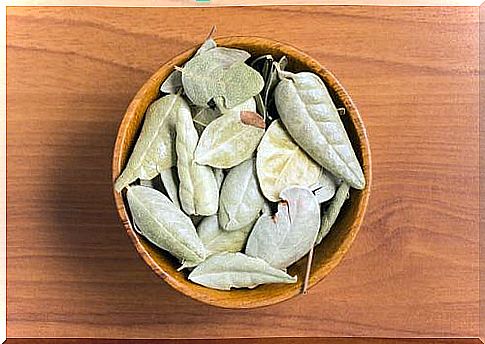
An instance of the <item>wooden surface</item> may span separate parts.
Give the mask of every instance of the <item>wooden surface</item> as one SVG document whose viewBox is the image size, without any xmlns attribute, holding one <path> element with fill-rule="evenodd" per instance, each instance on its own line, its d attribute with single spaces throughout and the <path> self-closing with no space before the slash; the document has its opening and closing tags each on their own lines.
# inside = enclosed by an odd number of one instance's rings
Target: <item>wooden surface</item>
<svg viewBox="0 0 485 344">
<path fill-rule="evenodd" d="M 7 247 L 7 334 L 11 337 L 34 336 L 179 338 L 238 336 L 384 336 L 388 337 L 443 336 L 478 336 L 479 294 L 478 231 L 478 8 L 261 7 L 211 9 L 9 8 L 7 12 Z M 201 41 L 214 23 L 220 35 L 260 35 L 287 42 L 307 52 L 336 74 L 357 104 L 367 126 L 373 158 L 373 185 L 368 211 L 359 236 L 342 263 L 306 296 L 260 310 L 232 311 L 206 306 L 182 296 L 161 282 L 139 258 L 118 220 L 112 198 L 110 173 L 112 149 L 119 121 L 132 97 L 148 77 L 167 59 Z"/>
<path fill-rule="evenodd" d="M 485 234 L 485 184 L 482 182 L 485 181 L 485 2 L 480 6 L 479 13 L 479 19 L 480 23 L 479 30 L 479 38 L 480 44 L 479 48 L 480 52 L 479 71 L 480 69 L 479 80 L 480 93 L 479 96 L 479 109 L 480 123 L 479 144 L 480 150 L 479 154 L 480 158 L 480 190 L 479 201 L 480 207 L 479 211 L 480 215 L 480 232 Z M 485 336 L 485 299 L 484 295 L 485 287 L 485 235 L 481 234 L 480 237 L 480 285 L 481 295 L 479 303 L 480 318 L 481 320 L 479 326 L 479 336 L 484 342 Z"/>
<path fill-rule="evenodd" d="M 215 6 L 254 5 L 319 5 L 323 3 L 319 0 L 204 0 L 114 0 L 5 0 L 6 6 L 60 6 L 64 5 L 75 6 L 92 6 L 98 4 L 101 6 L 131 6 L 138 7 L 143 6 L 148 7 L 171 6 L 200 7 Z M 483 2 L 480 0 L 325 0 L 324 5 L 358 5 L 413 6 L 478 6 Z"/>
<path fill-rule="evenodd" d="M 291 338 L 274 338 L 242 338 L 220 339 L 181 339 L 175 340 L 171 339 L 142 339 L 136 340 L 135 344 L 274 344 L 275 342 L 279 344 L 482 344 L 483 342 L 477 338 L 401 338 L 397 339 L 393 338 L 355 337 L 351 338 L 293 337 Z M 117 339 L 69 338 L 15 338 L 7 340 L 6 344 L 124 344 L 129 340 Z"/>
</svg>

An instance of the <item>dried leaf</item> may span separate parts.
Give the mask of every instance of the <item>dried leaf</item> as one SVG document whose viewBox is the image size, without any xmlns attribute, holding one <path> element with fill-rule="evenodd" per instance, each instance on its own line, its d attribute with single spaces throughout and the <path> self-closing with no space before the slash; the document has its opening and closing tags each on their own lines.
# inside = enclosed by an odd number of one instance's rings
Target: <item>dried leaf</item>
<svg viewBox="0 0 485 344">
<path fill-rule="evenodd" d="M 275 120 L 270 126 L 266 132 L 258 147 L 257 156 L 257 173 L 261 189 L 265 197 L 272 201 L 278 201 L 281 191 L 288 186 L 297 186 L 308 187 L 317 183 L 321 172 L 321 167 L 306 154 L 293 140 L 286 131 L 279 120 Z"/>
<path fill-rule="evenodd" d="M 207 107 L 207 103 L 213 98 L 217 96 L 223 96 L 226 92 L 223 79 L 226 71 L 230 69 L 233 65 L 240 63 L 244 63 L 245 60 L 250 57 L 250 54 L 242 50 L 221 47 L 217 47 L 196 55 L 187 62 L 182 70 L 182 81 L 186 95 L 195 105 Z"/>
<path fill-rule="evenodd" d="M 198 135 L 193 123 L 190 111 L 183 111 L 178 114 L 176 125 L 176 139 L 177 163 L 178 173 L 180 182 L 179 195 L 182 208 L 188 215 L 212 215 L 217 212 L 219 199 L 219 189 L 213 171 L 210 167 L 197 164 L 194 161 L 194 152 L 197 146 L 198 139 Z"/>
<path fill-rule="evenodd" d="M 205 247 L 210 253 L 210 254 L 226 252 L 238 252 L 243 249 L 254 224 L 254 221 L 237 231 L 226 231 L 221 228 L 220 227 L 217 214 L 212 216 L 206 217 L 198 224 L 197 231 L 199 236 Z"/>
<path fill-rule="evenodd" d="M 294 187 L 290 187 L 281 192 L 280 197 L 283 201 L 279 203 L 277 214 L 273 217 L 263 214 L 257 221 L 249 237 L 245 251 L 247 255 L 260 258 L 264 260 L 274 267 L 280 269 L 284 269 L 297 261 L 309 252 L 315 241 L 320 225 L 320 216 L 319 205 L 313 193 L 308 188 Z"/>
<path fill-rule="evenodd" d="M 229 290 L 232 288 L 253 288 L 261 284 L 270 283 L 294 283 L 298 280 L 296 276 L 292 277 L 281 270 L 275 269 L 268 264 L 264 260 L 247 256 L 241 253 L 222 253 L 210 257 L 192 271 L 188 278 L 192 281 L 210 288 L 224 290 Z"/>
<path fill-rule="evenodd" d="M 361 168 L 339 115 L 325 85 L 317 75 L 308 72 L 294 73 L 283 72 L 283 78 L 276 87 L 275 94 L 276 105 L 282 121 L 292 137 L 311 157 L 334 175 L 343 179 L 356 189 L 363 189 L 365 185 L 365 179 Z"/>
<path fill-rule="evenodd" d="M 261 73 L 264 81 L 264 86 L 262 90 L 258 95 L 260 97 L 255 97 L 257 102 L 258 112 L 262 114 L 264 119 L 269 123 L 270 123 L 278 117 L 269 113 L 270 105 L 273 101 L 273 93 L 276 86 L 279 81 L 278 74 L 278 70 L 283 71 L 286 67 L 288 62 L 286 56 L 284 56 L 278 61 L 274 61 L 274 58 L 270 55 L 265 55 L 257 58 L 251 63 L 251 66 Z"/>
<path fill-rule="evenodd" d="M 263 115 L 263 120 L 267 121 L 266 120 L 265 115 L 266 117 L 266 111 L 267 111 L 260 93 L 259 92 L 254 98 L 256 102 L 256 108 L 257 112 Z"/>
<path fill-rule="evenodd" d="M 320 230 L 317 237 L 316 244 L 320 244 L 323 239 L 329 232 L 336 220 L 344 203 L 348 197 L 349 193 L 349 185 L 346 183 L 342 183 L 338 188 L 336 193 L 333 199 L 327 209 L 324 213 L 322 217 L 321 225 Z"/>
<path fill-rule="evenodd" d="M 272 207 L 270 203 L 269 203 L 265 198 L 262 210 L 262 214 L 266 214 L 271 216 L 272 214 Z"/>
<path fill-rule="evenodd" d="M 222 114 L 218 109 L 206 108 L 200 107 L 198 108 L 197 108 L 196 112 L 193 118 L 194 123 L 200 126 L 205 128 L 208 125 L 213 121 L 221 116 Z"/>
<path fill-rule="evenodd" d="M 217 168 L 213 168 L 214 175 L 218 186 L 219 191 L 221 188 L 225 177 L 224 172 L 222 169 Z"/>
<path fill-rule="evenodd" d="M 222 81 L 224 88 L 224 92 L 218 95 L 223 96 L 225 108 L 231 109 L 237 105 L 242 103 L 248 99 L 252 98 L 260 92 L 264 85 L 264 81 L 260 74 L 255 70 L 242 62 L 237 62 L 226 71 L 223 76 Z"/>
<path fill-rule="evenodd" d="M 288 64 L 288 58 L 286 56 L 282 56 L 278 62 L 278 66 L 281 71 L 285 70 Z"/>
<path fill-rule="evenodd" d="M 219 168 L 230 168 L 239 164 L 252 156 L 264 133 L 264 129 L 242 123 L 241 116 L 242 111 L 255 111 L 255 100 L 252 98 L 244 103 L 236 107 L 228 113 L 218 118 L 209 124 L 202 134 L 195 152 L 195 159 L 198 164 L 207 165 Z"/>
<path fill-rule="evenodd" d="M 331 199 L 335 194 L 337 186 L 337 183 L 335 179 L 329 172 L 322 169 L 320 175 L 318 182 L 309 188 L 314 192 L 314 193 L 319 203 L 325 202 Z"/>
<path fill-rule="evenodd" d="M 215 41 L 211 38 L 209 36 L 209 38 L 205 40 L 203 44 L 200 46 L 195 55 L 196 56 L 201 54 L 207 51 L 217 47 L 217 45 Z"/>
<path fill-rule="evenodd" d="M 140 185 L 143 186 L 147 187 L 154 188 L 154 184 L 153 179 L 148 180 L 142 179 L 140 179 Z"/>
<path fill-rule="evenodd" d="M 120 176 L 116 181 L 115 186 L 116 191 L 120 192 L 125 187 L 137 179 L 152 179 L 162 170 L 167 169 L 175 165 L 175 153 L 173 135 L 173 120 L 179 112 L 190 111 L 188 104 L 178 95 L 167 95 L 157 100 L 148 107 L 142 129 L 133 151 L 124 170 Z"/>
<path fill-rule="evenodd" d="M 174 70 L 165 80 L 160 87 L 160 91 L 169 94 L 177 94 L 183 86 L 182 83 L 182 74 L 180 70 Z"/>
<path fill-rule="evenodd" d="M 177 169 L 173 167 L 172 168 L 165 170 L 160 171 L 160 177 L 163 185 L 169 197 L 176 207 L 180 209 L 181 207 L 178 194 L 179 186 L 179 181 L 177 175 Z"/>
<path fill-rule="evenodd" d="M 263 119 L 258 113 L 250 111 L 241 111 L 240 114 L 240 118 L 242 123 L 246 125 L 253 126 L 257 128 L 265 129 L 265 123 Z"/>
<path fill-rule="evenodd" d="M 128 204 L 135 223 L 138 229 L 150 242 L 164 250 L 168 251 L 186 265 L 195 265 L 203 261 L 207 255 L 207 251 L 197 235 L 195 228 L 187 215 L 186 215 L 179 209 L 164 195 L 160 192 L 150 188 L 141 186 L 132 186 L 128 188 L 127 195 Z"/>
<path fill-rule="evenodd" d="M 255 221 L 264 205 L 264 199 L 260 191 L 257 179 L 255 163 L 254 159 L 249 159 L 230 170 L 222 186 L 220 197 L 219 212 L 219 221 L 222 229 L 229 231 L 237 231 Z"/>
</svg>

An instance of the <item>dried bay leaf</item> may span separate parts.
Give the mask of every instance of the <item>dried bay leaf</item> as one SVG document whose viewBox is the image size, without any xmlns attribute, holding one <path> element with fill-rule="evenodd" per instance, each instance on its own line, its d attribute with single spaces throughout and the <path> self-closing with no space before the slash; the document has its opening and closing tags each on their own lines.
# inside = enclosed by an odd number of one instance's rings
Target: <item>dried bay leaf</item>
<svg viewBox="0 0 485 344">
<path fill-rule="evenodd" d="M 262 214 L 266 214 L 271 216 L 272 214 L 272 207 L 270 203 L 265 198 L 264 203 L 262 209 Z"/>
<path fill-rule="evenodd" d="M 237 63 L 242 63 L 248 59 L 251 55 L 247 51 L 239 49 L 223 47 L 216 47 L 207 51 L 200 55 L 210 53 L 209 58 L 217 60 L 219 64 L 220 64 L 226 69 L 232 66 Z"/>
<path fill-rule="evenodd" d="M 219 113 L 219 117 L 222 115 L 228 114 L 234 112 L 238 109 L 241 111 L 255 112 L 259 113 L 257 110 L 257 97 L 259 94 L 252 98 L 248 98 L 243 102 L 237 105 L 232 108 L 228 108 L 225 106 L 223 97 L 216 97 L 211 101 L 215 105 L 214 108 Z M 254 106 L 252 105 L 254 100 Z"/>
<path fill-rule="evenodd" d="M 266 122 L 266 113 L 267 111 L 263 100 L 261 96 L 261 94 L 257 94 L 254 98 L 256 102 L 256 108 L 257 112 L 263 115 L 263 118 Z"/>
<path fill-rule="evenodd" d="M 182 83 L 182 74 L 180 70 L 174 70 L 164 81 L 160 87 L 160 91 L 169 94 L 174 94 L 178 93 L 183 86 Z"/>
<path fill-rule="evenodd" d="M 203 44 L 200 46 L 195 55 L 195 56 L 200 55 L 200 54 L 217 47 L 217 45 L 215 41 L 210 37 L 209 38 L 205 40 Z"/>
<path fill-rule="evenodd" d="M 265 124 L 263 119 L 258 113 L 251 111 L 241 111 L 240 114 L 240 119 L 242 123 L 246 125 L 251 126 L 262 129 L 265 129 Z"/>
<path fill-rule="evenodd" d="M 137 223 L 133 223 L 133 228 L 135 231 L 137 233 L 141 235 L 143 235 L 143 234 L 136 224 Z"/>
<path fill-rule="evenodd" d="M 349 185 L 344 182 L 339 186 L 333 199 L 330 204 L 326 210 L 323 214 L 320 229 L 316 241 L 316 245 L 320 244 L 323 239 L 328 233 L 335 222 L 341 209 L 349 194 Z"/>
<path fill-rule="evenodd" d="M 288 65 L 288 58 L 286 56 L 282 56 L 278 62 L 278 66 L 281 71 L 285 70 Z"/>
<path fill-rule="evenodd" d="M 178 115 L 176 123 L 176 140 L 177 162 L 178 173 L 180 182 L 179 193 L 180 202 L 183 210 L 189 215 L 212 215 L 217 212 L 219 200 L 219 189 L 212 168 L 208 166 L 196 164 L 194 160 L 194 154 L 199 138 L 196 130 L 192 121 L 190 110 L 188 111 L 181 111 Z"/>
<path fill-rule="evenodd" d="M 247 65 L 243 62 L 237 62 L 228 69 L 223 75 L 222 81 L 224 86 L 224 92 L 220 95 L 224 100 L 224 104 L 226 108 L 230 109 L 238 105 L 260 93 L 264 85 L 264 81 L 261 75 L 255 70 Z"/>
<path fill-rule="evenodd" d="M 148 180 L 142 179 L 140 179 L 140 185 L 143 186 L 147 187 L 154 188 L 154 183 L 153 179 Z"/>
<path fill-rule="evenodd" d="M 182 73 L 180 69 L 175 69 L 165 80 L 160 87 L 160 91 L 166 93 L 171 94 L 175 94 L 180 91 L 183 87 L 182 80 Z M 209 37 L 199 48 L 195 54 L 195 56 L 214 48 L 218 46 L 213 39 Z"/>
<path fill-rule="evenodd" d="M 276 86 L 279 81 L 278 75 L 278 71 L 282 71 L 286 68 L 288 61 L 285 55 L 279 61 L 275 61 L 272 55 L 264 55 L 255 59 L 250 65 L 257 70 L 262 75 L 264 82 L 264 86 L 262 90 L 256 98 L 258 108 L 258 112 L 262 114 L 264 119 L 268 124 L 279 117 L 275 111 L 269 112 L 270 109 L 274 108 L 273 99 L 273 93 Z"/>
<path fill-rule="evenodd" d="M 132 186 L 128 188 L 127 195 L 128 204 L 135 223 L 139 231 L 151 242 L 162 249 L 167 251 L 177 258 L 185 265 L 195 266 L 204 260 L 208 253 L 198 236 L 196 230 L 189 217 L 179 209 L 164 195 L 158 191 L 147 187 L 139 186 Z"/>
<path fill-rule="evenodd" d="M 261 284 L 272 283 L 296 283 L 297 277 L 292 277 L 283 271 L 272 267 L 262 259 L 250 257 L 241 253 L 220 253 L 212 256 L 195 268 L 190 274 L 188 278 L 194 282 L 210 288 L 222 290 L 229 290 L 232 288 L 253 288 Z"/>
<path fill-rule="evenodd" d="M 277 109 L 283 123 L 292 137 L 316 162 L 336 176 L 341 178 L 357 189 L 363 189 L 365 185 L 365 179 L 361 168 L 339 115 L 325 85 L 317 75 L 309 72 L 294 73 L 282 72 L 283 77 L 276 87 L 274 95 Z"/>
<path fill-rule="evenodd" d="M 238 252 L 243 249 L 254 224 L 254 221 L 248 224 L 239 230 L 229 232 L 220 228 L 218 217 L 217 215 L 211 215 L 213 216 L 206 217 L 200 222 L 197 228 L 197 232 L 206 249 L 212 254 L 226 252 Z"/>
<path fill-rule="evenodd" d="M 335 179 L 329 172 L 322 169 L 319 179 L 316 184 L 312 187 L 309 188 L 313 190 L 319 203 L 325 202 L 331 199 L 335 194 L 337 186 L 337 183 Z"/>
<path fill-rule="evenodd" d="M 172 168 L 160 171 L 160 175 L 161 181 L 169 197 L 176 207 L 180 209 L 180 204 L 178 192 L 179 188 L 179 181 L 177 175 L 177 168 L 172 167 Z"/>
<path fill-rule="evenodd" d="M 119 192 L 125 187 L 139 178 L 145 180 L 154 178 L 161 170 L 168 169 L 175 165 L 175 152 L 173 136 L 173 120 L 179 112 L 190 111 L 188 104 L 178 95 L 167 95 L 157 100 L 148 107 L 141 132 L 126 166 L 122 173 L 115 182 L 115 189 Z"/>
<path fill-rule="evenodd" d="M 222 169 L 217 168 L 213 168 L 214 175 L 218 186 L 219 191 L 221 188 L 225 177 L 224 172 Z"/>
<path fill-rule="evenodd" d="M 220 117 L 222 114 L 218 109 L 206 108 L 202 107 L 198 107 L 194 116 L 193 115 L 193 120 L 195 124 L 203 128 L 207 127 L 212 121 Z"/>
<path fill-rule="evenodd" d="M 250 99 L 231 110 L 227 113 L 210 123 L 204 131 L 201 136 L 195 152 L 195 158 L 197 163 L 203 165 L 207 165 L 218 168 L 231 168 L 250 158 L 253 154 L 261 139 L 264 134 L 264 129 L 262 129 L 260 123 L 256 126 L 243 123 L 242 118 L 248 123 L 252 122 L 257 123 L 263 120 L 257 113 L 253 112 L 256 106 L 253 98 Z"/>
<path fill-rule="evenodd" d="M 289 135 L 281 124 L 280 120 L 275 120 L 269 127 L 265 133 L 258 147 L 256 163 L 257 169 L 257 173 L 261 189 L 265 197 L 270 200 L 276 202 L 278 201 L 281 191 L 288 186 L 296 186 L 309 187 L 317 183 L 319 179 L 321 171 L 321 167 L 304 152 L 294 141 Z"/>
<path fill-rule="evenodd" d="M 219 204 L 219 220 L 221 228 L 227 231 L 237 231 L 255 221 L 263 207 L 264 203 L 264 199 L 259 188 L 256 172 L 256 168 L 254 159 L 248 159 L 230 170 L 225 179 L 221 189 Z"/>
<path fill-rule="evenodd" d="M 297 261 L 310 251 L 313 246 L 320 227 L 320 213 L 319 204 L 313 194 L 309 189 L 300 187 L 290 187 L 285 189 L 281 192 L 280 197 L 283 201 L 278 204 L 278 211 L 273 217 L 266 214 L 261 215 L 254 226 L 247 243 L 245 253 L 250 256 L 261 258 L 267 262 L 272 266 L 279 269 L 284 269 Z"/>
<path fill-rule="evenodd" d="M 182 70 L 182 82 L 186 95 L 195 105 L 200 106 L 207 107 L 207 103 L 213 98 L 217 96 L 221 96 L 225 94 L 225 87 L 223 79 L 226 71 L 239 62 L 242 63 L 250 57 L 250 54 L 242 50 L 220 47 L 216 47 L 196 55 L 185 64 Z"/>
</svg>

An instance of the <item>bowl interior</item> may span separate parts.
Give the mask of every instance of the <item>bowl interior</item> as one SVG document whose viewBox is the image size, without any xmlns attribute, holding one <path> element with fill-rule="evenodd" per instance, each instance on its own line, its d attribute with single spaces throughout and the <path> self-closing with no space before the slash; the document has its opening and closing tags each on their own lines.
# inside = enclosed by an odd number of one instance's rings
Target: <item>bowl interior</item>
<svg viewBox="0 0 485 344">
<path fill-rule="evenodd" d="M 350 198 L 345 204 L 334 227 L 320 245 L 315 248 L 309 287 L 313 286 L 326 276 L 340 261 L 353 241 L 361 224 L 368 200 L 371 181 L 370 149 L 365 129 L 360 116 L 350 97 L 333 75 L 316 61 L 298 50 L 288 45 L 266 39 L 254 37 L 230 37 L 217 39 L 217 45 L 247 50 L 253 56 L 271 54 L 277 59 L 286 55 L 289 61 L 287 69 L 294 72 L 311 71 L 317 74 L 324 80 L 337 107 L 345 108 L 346 112 L 342 119 L 355 151 L 363 169 L 366 180 L 366 188 L 361 191 L 351 189 Z M 125 206 L 124 194 L 113 193 L 119 214 L 125 227 L 137 250 L 144 260 L 160 277 L 177 290 L 197 300 L 220 307 L 233 308 L 252 308 L 273 304 L 293 297 L 301 293 L 306 266 L 307 258 L 303 258 L 287 269 L 290 275 L 298 275 L 298 282 L 294 284 L 278 284 L 262 285 L 252 290 L 246 289 L 219 291 L 203 287 L 188 281 L 186 272 L 177 272 L 179 263 L 167 253 L 157 248 L 134 232 L 130 224 L 129 210 Z M 162 66 L 142 87 L 129 106 L 119 129 L 113 156 L 113 182 L 119 176 L 127 161 L 136 141 L 147 108 L 159 95 L 159 88 L 162 82 L 171 72 L 174 66 L 180 66 L 191 57 L 197 48 L 193 48 L 177 56 Z"/>
</svg>

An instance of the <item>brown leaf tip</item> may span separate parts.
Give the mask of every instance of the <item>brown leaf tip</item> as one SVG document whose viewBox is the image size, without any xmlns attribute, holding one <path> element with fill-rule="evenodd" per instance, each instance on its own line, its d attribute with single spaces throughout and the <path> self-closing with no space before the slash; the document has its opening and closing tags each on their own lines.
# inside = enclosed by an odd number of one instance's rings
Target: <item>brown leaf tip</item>
<svg viewBox="0 0 485 344">
<path fill-rule="evenodd" d="M 240 113 L 240 117 L 241 121 L 243 124 L 252 126 L 263 129 L 265 128 L 265 124 L 264 120 L 258 113 L 250 111 L 241 111 Z"/>
</svg>

